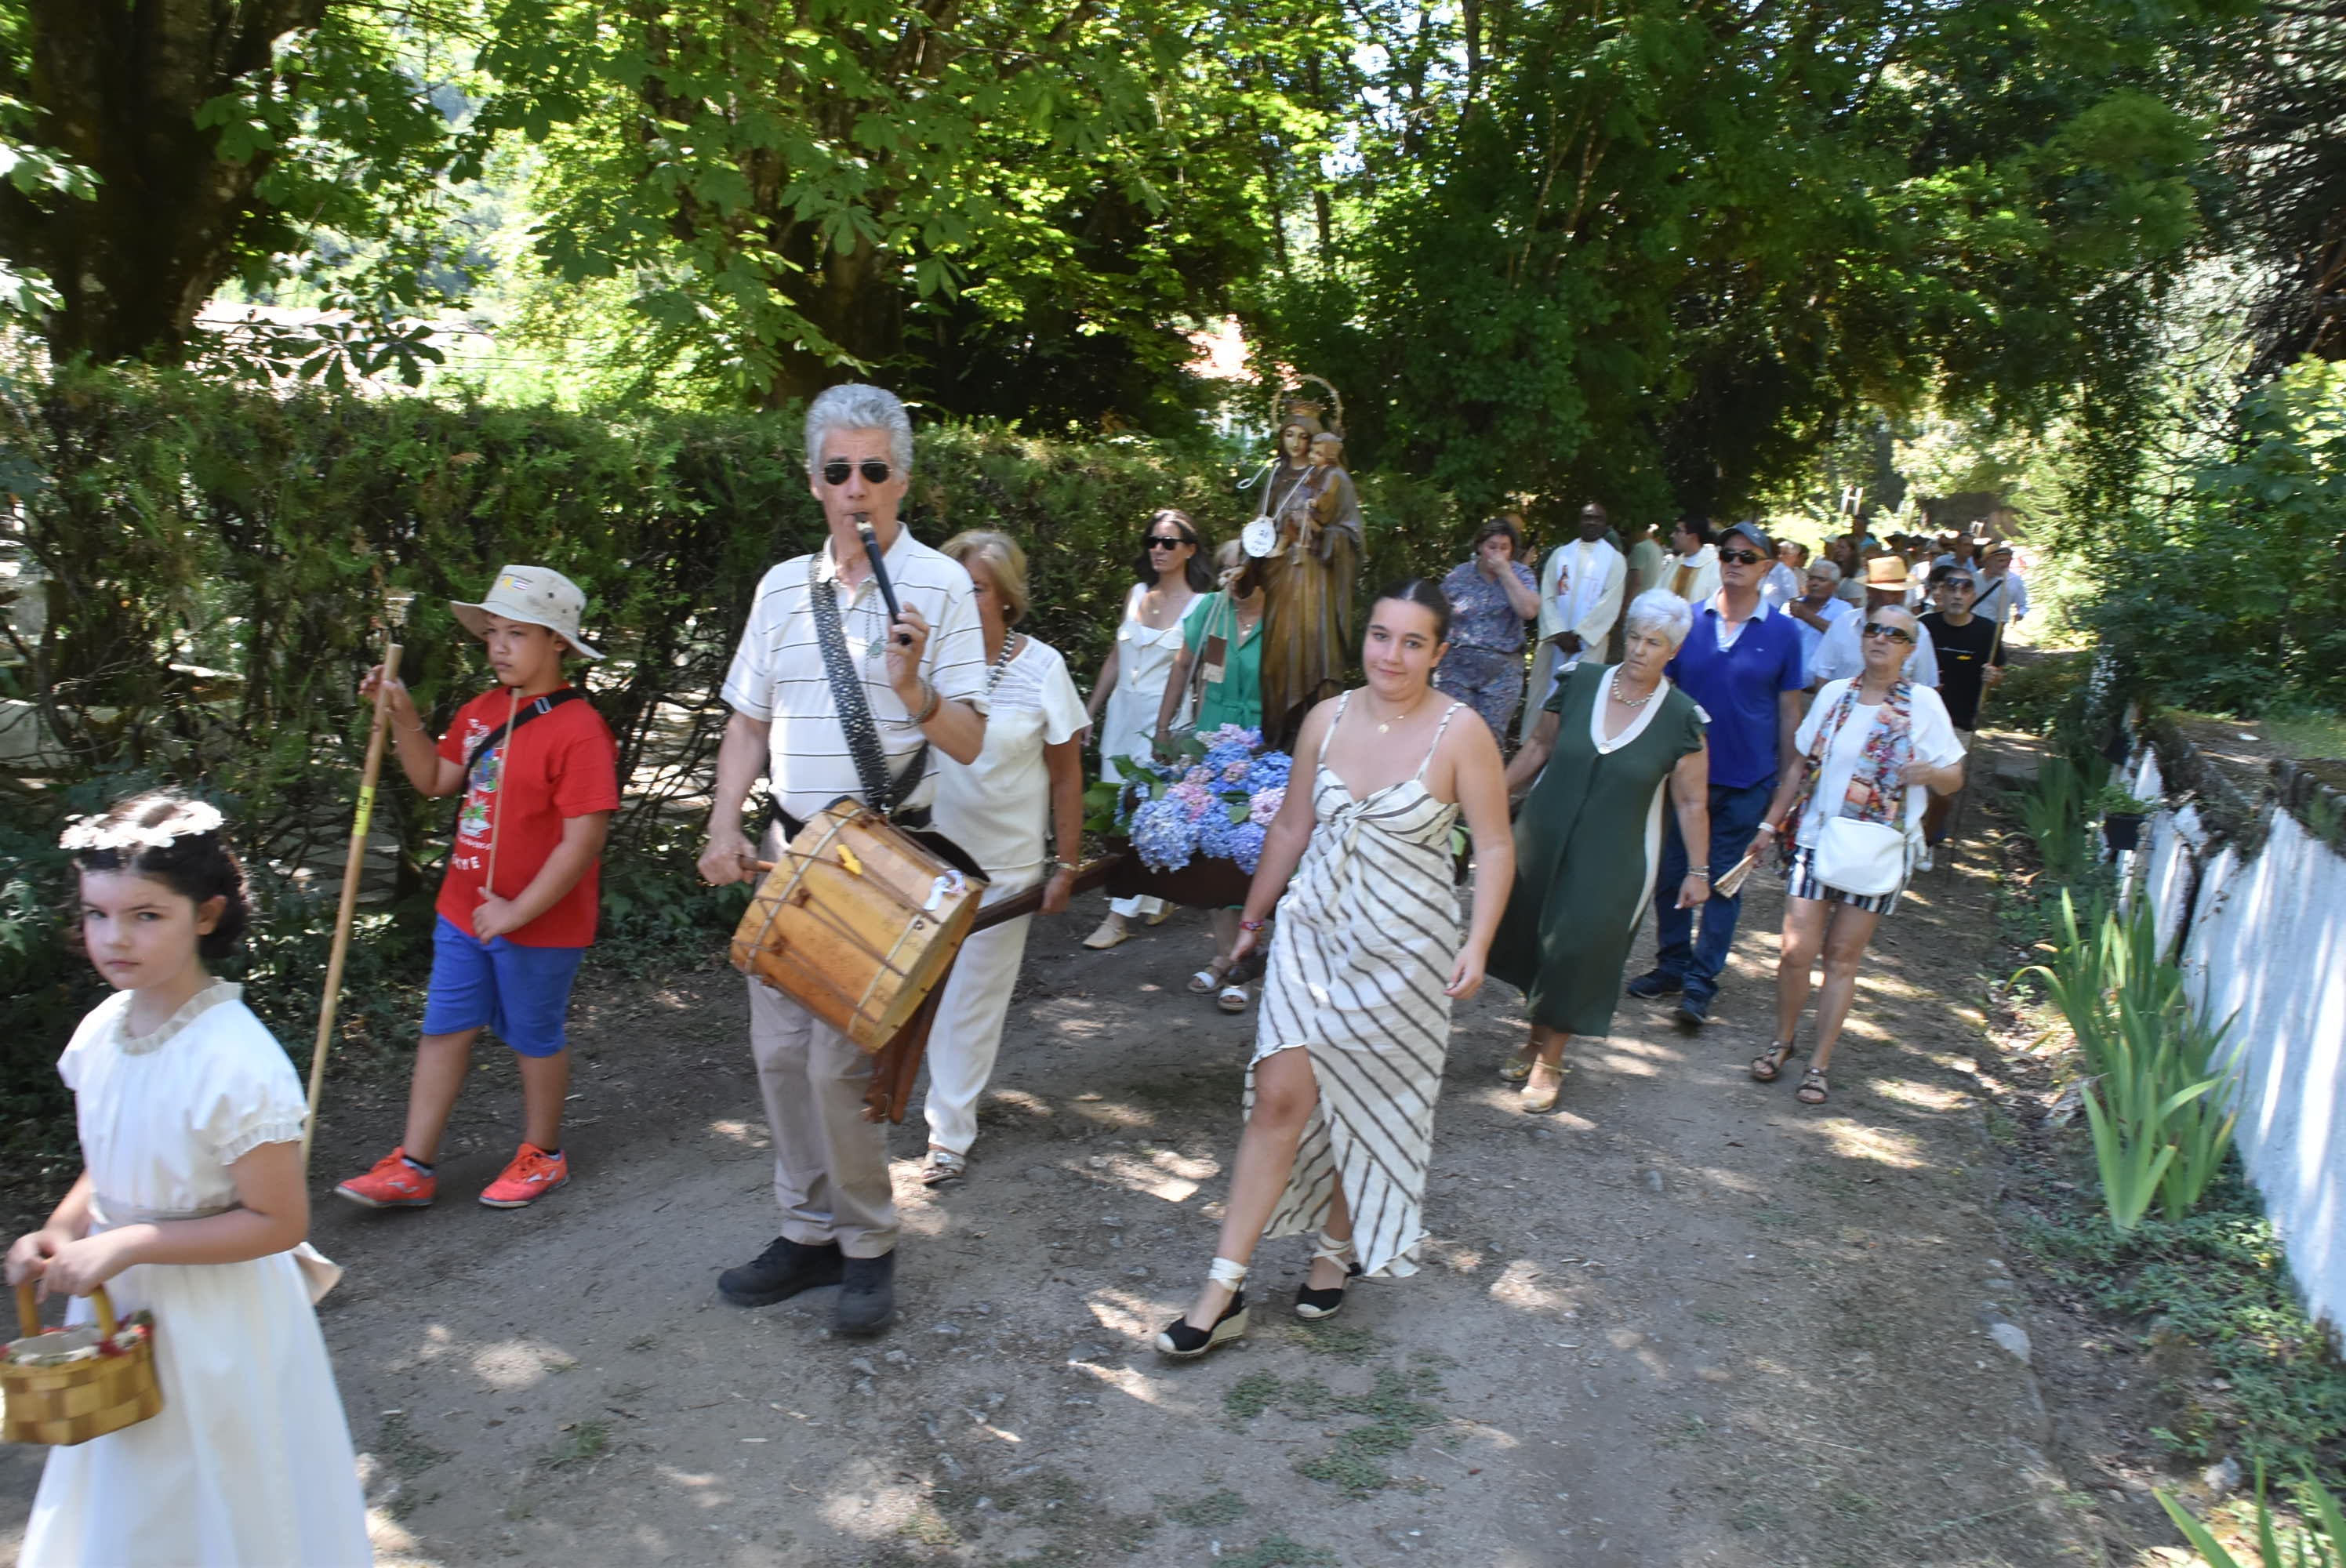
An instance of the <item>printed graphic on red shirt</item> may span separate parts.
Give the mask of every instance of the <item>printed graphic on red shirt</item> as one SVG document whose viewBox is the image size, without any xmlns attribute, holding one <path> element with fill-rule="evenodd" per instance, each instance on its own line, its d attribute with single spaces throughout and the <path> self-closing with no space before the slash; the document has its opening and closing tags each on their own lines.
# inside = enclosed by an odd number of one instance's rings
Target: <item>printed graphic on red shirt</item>
<svg viewBox="0 0 2346 1568">
<path fill-rule="evenodd" d="M 494 746 L 481 751 L 481 743 L 506 721 L 509 696 L 502 688 L 474 698 L 461 708 L 439 745 L 439 755 L 459 763 L 472 758 L 436 911 L 467 932 L 494 865 L 494 891 L 498 897 L 515 899 L 528 888 L 562 840 L 565 820 L 617 809 L 617 746 L 607 725 L 589 701 L 566 702 L 511 730 Z M 599 860 L 542 915 L 506 936 L 518 946 L 589 946 L 594 940 L 599 904 Z"/>
</svg>

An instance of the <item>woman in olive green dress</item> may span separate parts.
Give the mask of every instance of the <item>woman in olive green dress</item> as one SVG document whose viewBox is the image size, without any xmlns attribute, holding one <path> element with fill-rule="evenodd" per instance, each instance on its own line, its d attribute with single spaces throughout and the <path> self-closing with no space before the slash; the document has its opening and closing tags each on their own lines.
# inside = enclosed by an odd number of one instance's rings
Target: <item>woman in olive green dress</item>
<svg viewBox="0 0 2346 1568">
<path fill-rule="evenodd" d="M 1685 843 L 1708 843 L 1708 761 L 1702 709 L 1662 674 L 1691 625 L 1690 607 L 1675 595 L 1658 590 L 1641 595 L 1628 611 L 1623 662 L 1608 669 L 1586 661 L 1561 683 L 1506 775 L 1511 796 L 1524 799 L 1515 830 L 1516 862 L 1513 892 L 1489 958 L 1488 973 L 1525 991 L 1533 1025 L 1527 1048 L 1500 1071 L 1506 1080 L 1525 1080 L 1524 1110 L 1552 1111 L 1562 1091 L 1564 1046 L 1572 1036 L 1607 1034 L 1640 914 L 1650 897 L 1659 859 L 1663 788 L 1667 785 Z M 1695 867 L 1678 891 L 1680 908 L 1698 904 L 1710 895 L 1708 871 Z"/>
</svg>

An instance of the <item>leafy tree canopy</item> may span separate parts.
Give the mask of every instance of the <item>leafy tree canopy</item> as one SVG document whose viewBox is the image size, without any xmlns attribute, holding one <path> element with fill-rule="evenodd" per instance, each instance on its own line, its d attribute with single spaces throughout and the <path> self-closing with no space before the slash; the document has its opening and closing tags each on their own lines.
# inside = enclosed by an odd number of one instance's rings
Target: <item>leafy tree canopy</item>
<svg viewBox="0 0 2346 1568">
<path fill-rule="evenodd" d="M 1221 307 L 1232 284 L 1267 264 L 1261 127 L 1299 122 L 1281 81 L 1313 54 L 1345 47 L 1331 10 L 1290 0 L 1236 5 L 1211 0 L 804 0 L 794 5 L 747 6 L 713 0 L 656 5 L 510 0 L 481 63 L 501 84 L 484 121 L 542 140 L 540 258 L 566 280 L 617 279 L 644 332 L 643 356 L 740 397 L 773 403 L 804 396 L 849 370 L 883 376 L 962 412 L 1145 418 L 1192 351 L 1178 324 Z"/>
<path fill-rule="evenodd" d="M 1262 300 L 1279 349 L 1350 384 L 1384 392 L 1376 450 L 1488 505 L 1509 493 L 1587 488 L 1630 507 L 1726 511 L 1747 504 L 1862 406 L 1903 407 L 1926 392 L 2023 418 L 2042 415 L 2104 352 L 2109 333 L 2178 267 L 2205 220 L 2192 42 L 2229 13 L 2196 3 L 2001 0 L 1957 7 L 1884 0 L 1797 10 L 1770 4 L 1643 4 L 1597 10 L 1486 3 L 1385 15 L 1392 69 L 1364 82 L 1357 171 L 1343 181 L 1332 253 L 1301 287 Z"/>
<path fill-rule="evenodd" d="M 322 289 L 325 301 L 381 318 L 424 302 L 445 260 L 444 171 L 455 148 L 442 90 L 465 20 L 457 0 L 445 11 L 321 0 L 183 0 L 136 5 L 75 0 L 0 0 L 0 252 L 16 307 L 41 319 L 53 352 L 106 360 L 177 356 L 189 346 L 198 311 L 230 279 L 255 288 L 301 278 Z"/>
</svg>

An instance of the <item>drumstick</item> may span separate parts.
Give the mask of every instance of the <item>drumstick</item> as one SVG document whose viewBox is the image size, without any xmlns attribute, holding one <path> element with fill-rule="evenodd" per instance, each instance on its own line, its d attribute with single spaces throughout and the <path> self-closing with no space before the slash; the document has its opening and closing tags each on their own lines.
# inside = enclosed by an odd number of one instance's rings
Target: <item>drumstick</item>
<svg viewBox="0 0 2346 1568">
<path fill-rule="evenodd" d="M 393 593 L 387 596 L 386 618 L 388 625 L 382 680 L 378 683 L 340 898 L 309 1078 L 307 1107 L 301 1138 L 302 1170 L 306 1173 L 321 1095 L 323 1074 L 338 1008 L 339 994 L 353 922 L 376 788 L 390 729 L 389 689 L 397 677 L 403 649 L 397 639 L 412 594 Z"/>
</svg>

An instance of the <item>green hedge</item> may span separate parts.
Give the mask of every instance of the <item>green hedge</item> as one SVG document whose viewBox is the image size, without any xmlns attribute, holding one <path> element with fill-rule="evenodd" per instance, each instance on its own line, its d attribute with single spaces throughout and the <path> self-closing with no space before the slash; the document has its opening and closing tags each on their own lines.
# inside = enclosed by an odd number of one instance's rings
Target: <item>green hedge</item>
<svg viewBox="0 0 2346 1568">
<path fill-rule="evenodd" d="M 679 912 L 656 896 L 679 876 L 725 714 L 717 692 L 757 581 L 770 564 L 820 545 L 821 514 L 807 490 L 794 416 L 634 408 L 584 412 L 306 392 L 276 398 L 167 371 L 85 371 L 0 380 L 0 488 L 14 498 L 19 545 L 46 574 L 46 632 L 0 647 L 0 696 L 36 702 L 67 755 L 34 782 L 0 776 L 0 830 L 17 849 L 0 904 L 0 1028 L 41 1013 L 38 1036 L 6 1033 L 46 1064 L 90 977 L 65 948 L 48 902 L 66 891 L 36 845 L 53 840 L 58 819 L 143 781 L 183 781 L 227 806 L 282 916 L 311 934 L 277 933 L 280 962 L 252 961 L 297 993 L 322 911 L 301 895 L 302 868 L 330 875 L 339 864 L 365 729 L 355 687 L 382 640 L 377 616 L 386 586 L 414 590 L 403 671 L 436 723 L 485 683 L 484 667 L 445 601 L 475 596 L 502 562 L 541 562 L 574 576 L 591 596 L 585 635 L 608 654 L 586 684 L 619 738 L 632 787 L 610 850 L 614 935 L 639 930 L 672 947 Z M 1178 504 L 1215 539 L 1235 532 L 1251 508 L 1215 456 L 1121 439 L 1082 444 L 959 424 L 921 430 L 910 520 L 923 540 L 971 527 L 999 527 L 1023 540 L 1032 557 L 1035 634 L 1061 647 L 1086 685 L 1107 650 L 1148 513 Z M 1361 481 L 1371 529 L 1362 586 L 1407 570 L 1437 572 L 1463 556 L 1469 524 L 1443 496 L 1371 474 Z M 377 815 L 403 841 L 388 926 L 367 947 L 390 971 L 413 968 L 447 811 L 392 782 Z M 0 1044 L 0 1091 L 21 1077 Z"/>
</svg>

